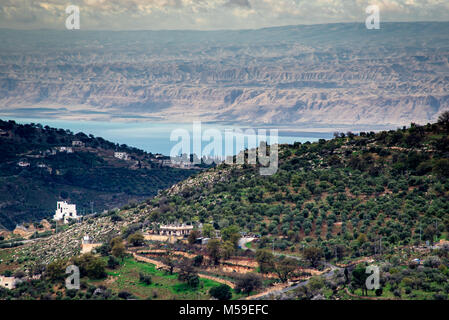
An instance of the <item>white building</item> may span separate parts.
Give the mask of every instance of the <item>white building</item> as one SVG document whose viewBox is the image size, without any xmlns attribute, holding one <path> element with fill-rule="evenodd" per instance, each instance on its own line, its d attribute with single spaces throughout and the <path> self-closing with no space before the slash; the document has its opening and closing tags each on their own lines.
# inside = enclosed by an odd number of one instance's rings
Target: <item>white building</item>
<svg viewBox="0 0 449 320">
<path fill-rule="evenodd" d="M 19 163 L 18 161 L 18 166 L 23 167 L 30 167 L 30 163 L 25 161 L 20 161 Z"/>
<path fill-rule="evenodd" d="M 53 219 L 56 221 L 61 221 L 62 219 L 64 223 L 66 223 L 70 220 L 74 219 L 78 221 L 81 217 L 77 215 L 76 206 L 75 204 L 68 204 L 67 202 L 63 201 L 58 201 L 57 204 L 57 208 Z"/>
<path fill-rule="evenodd" d="M 83 238 L 82 240 L 82 244 L 91 244 L 93 243 L 93 239 L 91 238 L 90 237 L 87 233 Z"/>
<path fill-rule="evenodd" d="M 57 147 L 57 150 L 60 152 L 73 153 L 73 149 L 74 148 L 70 147 L 60 146 L 62 147 Z"/>
<path fill-rule="evenodd" d="M 0 287 L 3 287 L 11 290 L 15 288 L 16 286 L 20 281 L 14 277 L 10 277 L 2 276 L 0 274 Z"/>
<path fill-rule="evenodd" d="M 81 254 L 83 254 L 96 251 L 94 250 L 102 245 L 102 243 L 96 243 L 87 233 L 83 238 L 81 244 Z"/>
<path fill-rule="evenodd" d="M 190 234 L 190 233 L 193 229 L 193 225 L 187 225 L 184 224 L 180 225 L 161 225 L 159 228 L 159 233 L 160 235 L 179 236 L 185 236 Z"/>
<path fill-rule="evenodd" d="M 125 152 L 115 152 L 114 155 L 114 157 L 122 160 L 128 160 L 129 158 L 128 154 Z"/>
<path fill-rule="evenodd" d="M 81 141 L 77 140 L 73 140 L 75 141 L 72 141 L 72 146 L 77 147 L 83 147 L 86 145 Z"/>
</svg>

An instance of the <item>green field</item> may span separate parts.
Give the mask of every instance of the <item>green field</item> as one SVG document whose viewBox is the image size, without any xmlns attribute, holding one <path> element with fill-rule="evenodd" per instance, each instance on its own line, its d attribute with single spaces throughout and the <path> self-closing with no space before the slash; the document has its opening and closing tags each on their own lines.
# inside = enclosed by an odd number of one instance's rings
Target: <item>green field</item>
<svg viewBox="0 0 449 320">
<path fill-rule="evenodd" d="M 159 270 L 152 264 L 142 262 L 138 262 L 131 258 L 126 258 L 116 270 L 107 269 L 108 276 L 107 280 L 97 281 L 88 281 L 97 286 L 103 284 L 115 292 L 126 291 L 141 299 L 157 299 L 161 300 L 184 299 L 210 299 L 208 292 L 212 287 L 220 285 L 218 282 L 207 279 L 200 279 L 200 286 L 195 289 L 190 287 L 185 283 L 178 280 L 178 275 L 175 273 L 171 275 L 163 271 Z M 139 273 L 151 276 L 153 282 L 149 285 L 145 284 L 139 281 Z M 233 292 L 233 299 L 237 299 L 243 295 Z"/>
</svg>

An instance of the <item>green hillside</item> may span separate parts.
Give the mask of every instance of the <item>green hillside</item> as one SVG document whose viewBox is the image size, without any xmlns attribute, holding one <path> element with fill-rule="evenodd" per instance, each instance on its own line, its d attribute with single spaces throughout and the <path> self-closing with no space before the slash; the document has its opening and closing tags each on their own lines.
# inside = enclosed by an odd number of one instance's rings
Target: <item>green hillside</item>
<svg viewBox="0 0 449 320">
<path fill-rule="evenodd" d="M 204 289 L 208 284 L 200 285 L 199 276 L 212 275 L 216 281 L 230 281 L 237 286 L 247 280 L 258 282 L 254 293 L 268 291 L 276 280 L 284 282 L 306 276 L 310 281 L 302 286 L 287 288 L 278 298 L 311 299 L 318 295 L 328 299 L 358 299 L 367 295 L 377 299 L 399 298 L 404 294 L 407 299 L 446 299 L 448 290 L 448 245 L 420 246 L 425 241 L 432 243 L 448 237 L 449 225 L 449 114 L 438 123 L 382 132 L 336 134 L 333 140 L 280 146 L 278 172 L 271 176 L 261 176 L 256 165 L 220 165 L 183 180 L 144 202 L 91 217 L 82 222 L 71 225 L 58 233 L 18 247 L 2 250 L 5 272 L 32 270 L 44 276 L 43 289 L 35 290 L 32 282 L 26 282 L 20 290 L 28 290 L 33 298 L 43 299 L 46 294 L 53 294 L 48 288 L 62 279 L 54 275 L 55 267 L 62 273 L 69 261 L 83 261 L 95 270 L 103 271 L 98 276 L 85 271 L 83 280 L 112 291 L 103 298 L 152 297 L 166 297 L 169 286 L 179 286 L 177 281 L 169 283 L 162 276 L 174 278 L 167 267 L 177 267 L 177 279 L 183 281 L 182 287 L 200 297 L 209 297 Z M 203 223 L 201 231 L 192 232 L 187 240 L 169 244 L 145 239 L 141 232 L 150 233 L 166 222 Z M 370 261 L 381 267 L 381 291 L 362 292 L 366 277 L 365 264 Z M 80 255 L 80 239 L 87 234 L 103 244 L 99 251 L 104 258 Z M 256 240 L 246 245 L 256 252 L 238 247 L 241 232 L 256 236 Z M 75 297 L 66 290 L 50 298 L 91 299 L 84 290 Z M 209 241 L 207 245 L 195 244 L 196 236 L 215 237 L 214 229 L 220 230 L 221 237 Z M 149 264 L 137 264 L 147 272 L 141 275 L 128 267 L 136 263 L 138 256 Z M 148 271 L 157 264 L 166 264 L 160 273 Z M 177 291 L 176 298 L 188 297 Z M 149 286 L 158 287 L 157 291 L 148 291 Z M 311 269 L 322 276 L 312 276 Z M 103 261 L 107 257 L 108 268 Z"/>
<path fill-rule="evenodd" d="M 184 182 L 151 201 L 157 209 L 150 216 L 155 221 L 197 221 L 212 223 L 217 230 L 230 225 L 238 225 L 241 230 L 261 235 L 258 247 L 273 246 L 278 250 L 299 253 L 304 246 L 317 246 L 323 248 L 326 259 L 372 255 L 380 250 L 387 251 L 399 245 L 414 244 L 427 240 L 431 242 L 446 236 L 449 229 L 449 133 L 447 122 L 420 126 L 412 124 L 411 127 L 377 133 L 339 134 L 332 140 L 281 146 L 279 156 L 279 170 L 272 176 L 261 176 L 255 166 L 233 166 L 221 165 L 199 176 Z"/>
<path fill-rule="evenodd" d="M 40 219 L 51 216 L 55 209 L 57 200 L 67 200 L 76 204 L 80 213 L 90 213 L 92 200 L 95 212 L 122 206 L 129 202 L 137 202 L 156 194 L 158 190 L 166 188 L 192 174 L 194 170 L 184 170 L 159 166 L 152 154 L 138 149 L 112 143 L 101 138 L 81 133 L 75 134 L 67 130 L 44 127 L 38 124 L 21 125 L 11 121 L 0 121 L 0 227 L 13 228 L 17 223 Z M 73 147 L 73 153 L 61 152 L 53 152 L 57 147 L 72 147 L 72 141 L 81 141 L 84 147 Z M 126 161 L 114 158 L 114 151 L 129 153 L 130 160 Z M 21 161 L 30 164 L 26 167 L 21 167 L 17 164 Z"/>
</svg>

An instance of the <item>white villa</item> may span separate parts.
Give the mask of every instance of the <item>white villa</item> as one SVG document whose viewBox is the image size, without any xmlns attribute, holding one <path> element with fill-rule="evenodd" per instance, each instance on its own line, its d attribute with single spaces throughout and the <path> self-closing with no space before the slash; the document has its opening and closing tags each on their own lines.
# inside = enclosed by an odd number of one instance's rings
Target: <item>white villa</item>
<svg viewBox="0 0 449 320">
<path fill-rule="evenodd" d="M 68 223 L 68 221 L 73 219 L 78 220 L 82 217 L 77 215 L 76 206 L 75 204 L 68 204 L 67 202 L 63 201 L 58 201 L 57 204 L 57 208 L 53 219 L 56 221 L 61 221 L 61 219 L 64 223 Z"/>
<path fill-rule="evenodd" d="M 128 160 L 129 158 L 128 154 L 125 152 L 115 152 L 114 155 L 114 157 L 122 160 Z"/>
<path fill-rule="evenodd" d="M 184 224 L 180 225 L 161 225 L 159 228 L 159 234 L 161 235 L 165 235 L 182 236 L 189 235 L 190 233 L 193 229 L 193 225 L 187 225 Z"/>
</svg>

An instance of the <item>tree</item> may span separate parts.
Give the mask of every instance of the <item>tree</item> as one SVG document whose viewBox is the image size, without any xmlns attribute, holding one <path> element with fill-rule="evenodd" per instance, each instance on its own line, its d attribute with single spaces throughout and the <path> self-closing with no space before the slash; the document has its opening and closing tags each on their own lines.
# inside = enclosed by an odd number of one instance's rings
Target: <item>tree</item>
<svg viewBox="0 0 449 320">
<path fill-rule="evenodd" d="M 196 267 L 202 266 L 200 265 L 202 264 L 204 259 L 203 255 L 198 255 L 194 257 L 193 261 L 193 265 Z"/>
<path fill-rule="evenodd" d="M 368 294 L 368 290 L 366 286 L 366 281 L 369 275 L 369 274 L 366 273 L 366 269 L 364 265 L 360 264 L 352 271 L 352 276 L 351 283 L 354 288 L 361 288 L 362 292 L 362 295 L 366 295 Z"/>
<path fill-rule="evenodd" d="M 449 160 L 447 159 L 439 159 L 434 161 L 433 170 L 434 173 L 439 177 L 449 177 Z"/>
<path fill-rule="evenodd" d="M 449 131 L 449 111 L 444 111 L 438 118 L 438 123 L 442 125 L 445 129 L 447 131 Z"/>
<path fill-rule="evenodd" d="M 305 248 L 304 251 L 303 255 L 305 259 L 309 261 L 312 266 L 316 268 L 319 264 L 320 261 L 323 256 L 323 252 L 321 248 L 313 247 L 308 247 L 310 248 Z"/>
<path fill-rule="evenodd" d="M 102 259 L 96 256 L 91 253 L 87 253 L 72 259 L 74 265 L 78 266 L 80 271 L 81 276 L 86 276 L 92 279 L 100 279 L 106 277 L 105 266 L 106 268 L 106 262 Z"/>
<path fill-rule="evenodd" d="M 162 258 L 162 262 L 167 266 L 169 274 L 173 274 L 174 269 L 176 265 L 175 261 L 170 253 L 168 253 Z"/>
<path fill-rule="evenodd" d="M 144 237 L 141 232 L 136 232 L 132 234 L 127 238 L 128 243 L 132 245 L 133 246 L 142 246 L 144 243 Z"/>
<path fill-rule="evenodd" d="M 215 231 L 214 227 L 210 224 L 203 224 L 202 233 L 203 237 L 211 238 L 215 237 Z"/>
<path fill-rule="evenodd" d="M 359 245 L 360 246 L 364 244 L 364 242 L 365 244 L 367 240 L 367 236 L 365 234 L 361 233 L 360 233 L 357 239 L 357 241 Z"/>
<path fill-rule="evenodd" d="M 189 259 L 183 259 L 179 265 L 179 269 L 178 280 L 186 282 L 189 286 L 193 288 L 197 288 L 199 285 L 199 278 L 198 274 Z"/>
<path fill-rule="evenodd" d="M 210 289 L 209 293 L 212 297 L 217 299 L 220 300 L 229 300 L 232 298 L 232 294 L 231 289 L 228 285 L 224 284 L 217 286 Z"/>
<path fill-rule="evenodd" d="M 235 249 L 234 244 L 230 241 L 226 241 L 222 244 L 221 249 L 221 257 L 224 259 L 228 259 L 235 253 Z"/>
<path fill-rule="evenodd" d="M 437 235 L 437 231 L 435 227 L 432 225 L 428 225 L 424 231 L 424 235 L 423 233 L 424 239 L 429 240 L 433 245 L 435 235 Z"/>
<path fill-rule="evenodd" d="M 298 263 L 295 259 L 283 256 L 281 256 L 275 260 L 274 272 L 278 275 L 279 279 L 284 283 L 288 281 L 288 280 L 298 267 Z"/>
<path fill-rule="evenodd" d="M 188 239 L 188 243 L 192 245 L 193 244 L 195 243 L 196 239 L 200 237 L 200 231 L 196 230 L 192 230 L 189 234 Z"/>
<path fill-rule="evenodd" d="M 113 256 L 109 256 L 107 263 L 107 267 L 110 269 L 114 269 L 119 265 L 119 261 Z"/>
<path fill-rule="evenodd" d="M 264 274 L 267 273 L 272 272 L 274 269 L 275 264 L 274 263 L 274 255 L 270 252 L 266 250 L 258 250 L 256 253 L 256 261 L 258 262 L 259 266 L 259 271 Z"/>
<path fill-rule="evenodd" d="M 125 247 L 121 239 L 122 238 L 115 238 L 111 241 L 111 247 L 112 247 L 111 251 L 112 255 L 122 260 L 123 261 L 124 256 L 125 258 L 126 251 Z M 117 240 L 114 241 L 114 240 L 115 239 Z M 120 240 L 118 241 L 117 239 L 118 239 Z"/>
<path fill-rule="evenodd" d="M 221 251 L 220 248 L 221 247 L 220 240 L 216 239 L 211 239 L 207 244 L 207 250 L 208 254 L 215 265 L 218 265 L 221 257 L 220 252 Z"/>
<path fill-rule="evenodd" d="M 111 249 L 115 244 L 120 243 L 124 242 L 122 241 L 124 240 L 120 237 L 115 237 L 111 239 L 110 244 Z"/>
<path fill-rule="evenodd" d="M 103 243 L 103 244 L 95 250 L 102 256 L 108 256 L 111 251 L 111 247 L 110 243 Z"/>
<path fill-rule="evenodd" d="M 46 275 L 50 280 L 54 281 L 58 281 L 63 280 L 65 276 L 65 272 L 67 264 L 65 260 L 55 260 L 48 265 L 46 269 Z"/>
<path fill-rule="evenodd" d="M 224 228 L 221 230 L 221 234 L 223 241 L 231 241 L 236 249 L 238 246 L 238 242 L 241 236 L 239 232 L 239 227 L 235 225 L 231 225 L 231 226 Z"/>
<path fill-rule="evenodd" d="M 152 279 L 150 275 L 147 275 L 143 273 L 139 273 L 139 281 L 147 285 L 153 284 L 152 283 Z"/>
<path fill-rule="evenodd" d="M 251 273 L 246 273 L 239 277 L 239 278 L 236 283 L 236 291 L 245 293 L 249 296 L 251 292 L 258 289 L 262 287 L 262 283 L 261 278 L 257 274 Z"/>
</svg>

